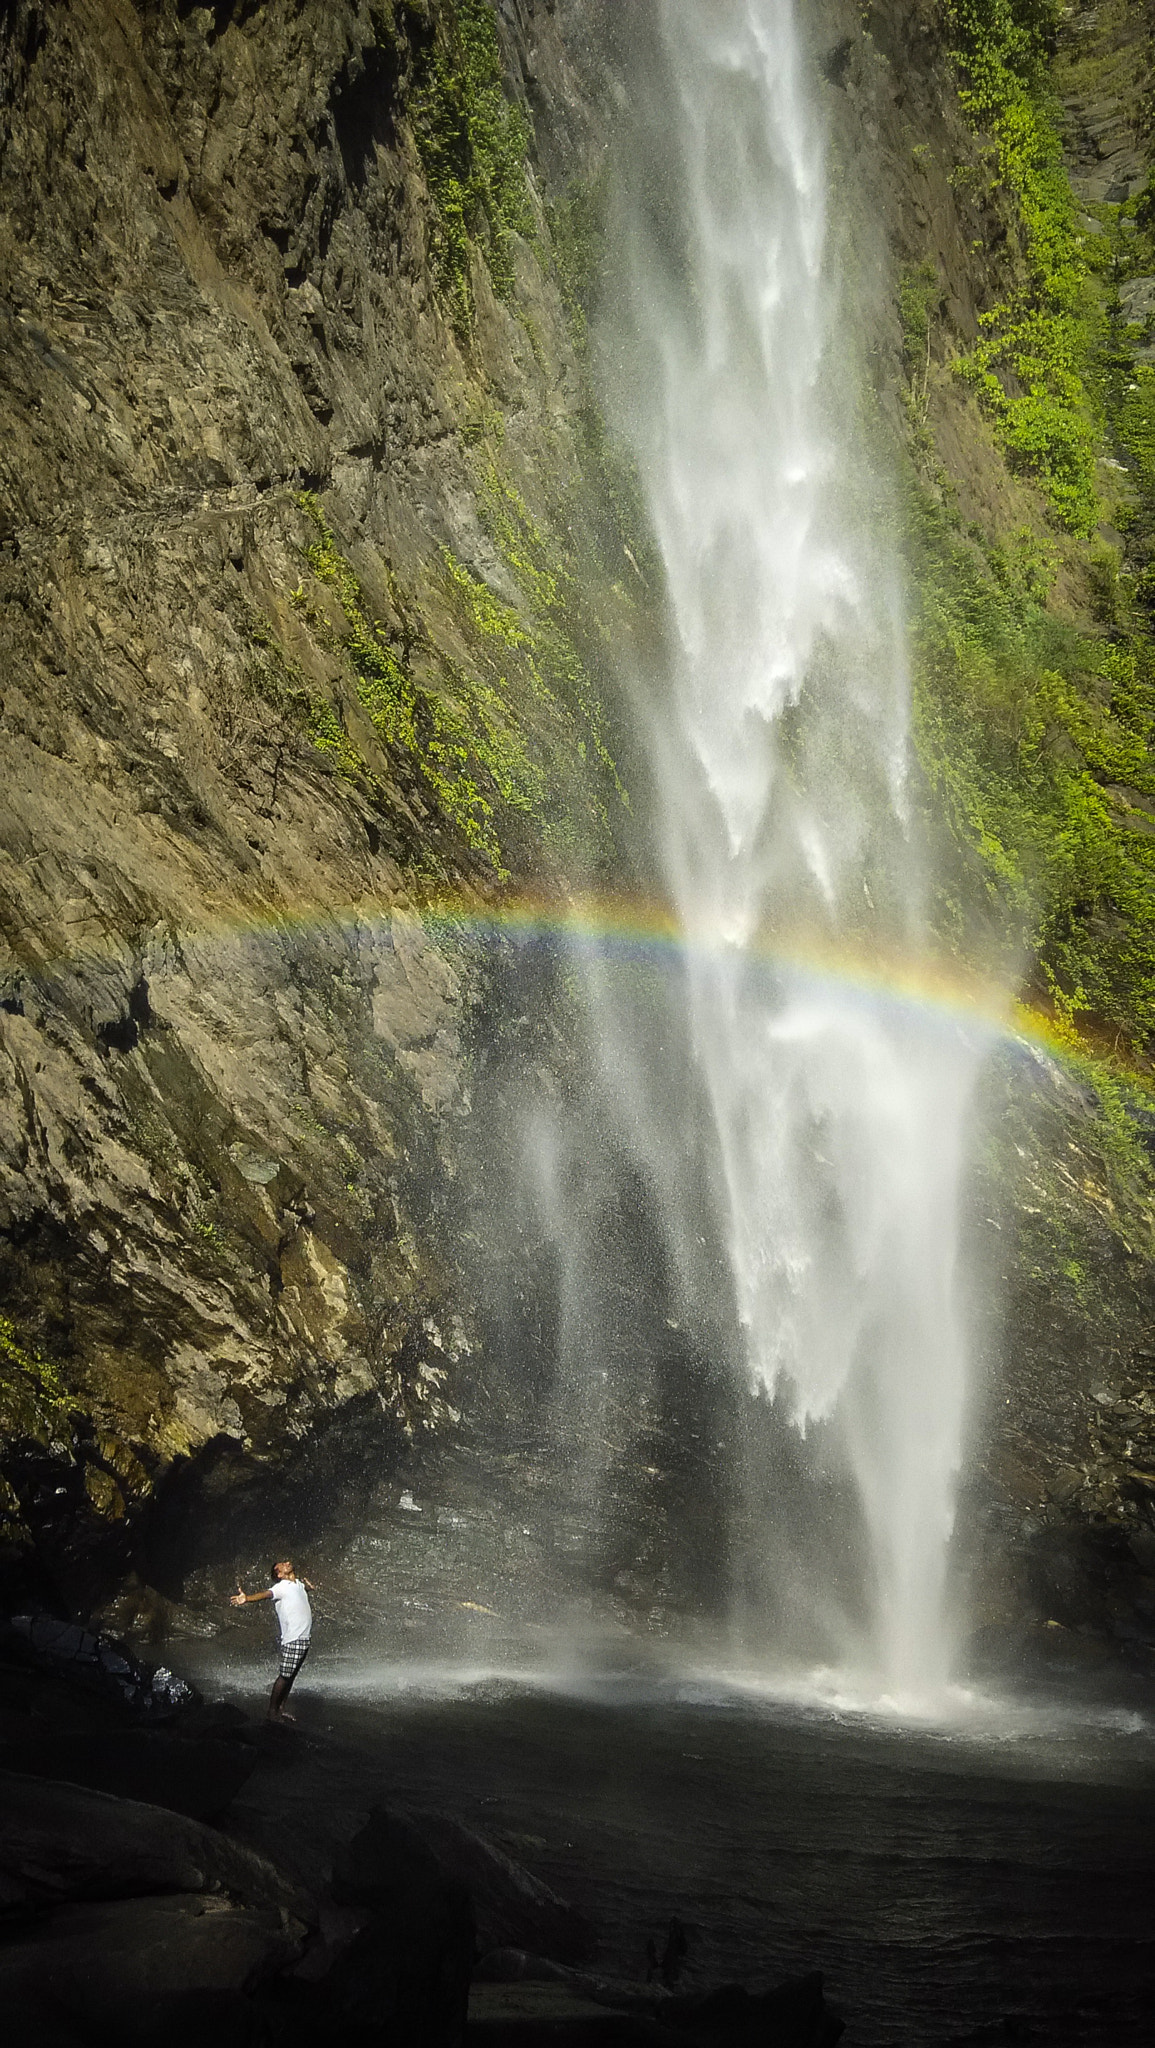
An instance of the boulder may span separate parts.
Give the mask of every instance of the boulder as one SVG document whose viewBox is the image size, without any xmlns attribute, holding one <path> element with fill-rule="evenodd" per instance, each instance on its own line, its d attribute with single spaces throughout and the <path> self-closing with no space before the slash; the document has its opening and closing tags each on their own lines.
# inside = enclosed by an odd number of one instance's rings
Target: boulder
<svg viewBox="0 0 1155 2048">
<path fill-rule="evenodd" d="M 473 1984 L 568 1983 L 574 1974 L 566 1966 L 518 1948 L 504 1947 L 482 1952 L 473 1972 Z"/>
<path fill-rule="evenodd" d="M 188 1739 L 151 1728 L 95 1728 L 74 1732 L 66 1742 L 57 1735 L 11 1729 L 3 1754 L 7 1768 L 27 1776 L 56 1779 L 168 1809 L 202 1821 L 219 1817 L 255 1768 L 258 1752 L 252 1744 L 209 1737 Z"/>
<path fill-rule="evenodd" d="M 338 1957 L 322 1987 L 335 2039 L 352 2037 L 412 2048 L 459 2048 L 464 2039 L 474 1952 L 474 1924 L 468 1896 L 461 1887 L 446 1884 L 431 1893 L 420 1887 L 410 1906 L 375 1915 Z"/>
<path fill-rule="evenodd" d="M 75 1688 L 101 1697 L 136 1718 L 158 1721 L 171 1719 L 198 1701 L 195 1689 L 163 1666 L 154 1668 L 140 1664 L 124 1646 L 116 1640 L 43 1612 L 14 1616 L 0 1624 L 0 1643 L 8 1656 L 18 1656 Z"/>
<path fill-rule="evenodd" d="M 39 1915 L 19 1941 L 0 1944 L 0 1998 L 13 2038 L 126 2044 L 192 2040 L 188 2023 L 197 2014 L 196 2040 L 222 2041 L 219 2029 L 201 2030 L 216 2001 L 223 2001 L 226 2009 L 292 1960 L 298 1944 L 280 1910 L 242 1906 L 200 1892 L 67 1906 Z M 243 2008 L 223 2038 L 245 2039 Z"/>
<path fill-rule="evenodd" d="M 843 2021 L 824 2003 L 821 1975 L 812 1975 L 757 1993 L 736 1984 L 688 1997 L 584 1978 L 580 1972 L 560 1972 L 563 1981 L 541 1981 L 531 1974 L 475 1983 L 470 2000 L 469 2042 L 491 2048 L 536 2048 L 548 2042 L 555 2048 L 668 2048 L 833 2048 L 843 2032 Z"/>
<path fill-rule="evenodd" d="M 0 1773 L 0 1907 L 33 1907 L 78 1900 L 114 1899 L 153 1893 L 224 1893 L 253 1907 L 307 1913 L 307 1903 L 263 1857 L 192 1819 L 157 1806 L 122 1799 L 68 1783 L 4 1771 Z"/>
<path fill-rule="evenodd" d="M 591 2000 L 579 1991 L 555 1985 L 528 1984 L 515 1987 L 483 1986 L 471 1999 L 468 2040 L 471 2048 L 542 2048 L 548 2043 L 551 2048 L 670 2048 L 671 2037 L 659 2029 L 651 2016 L 643 2012 L 615 2010 Z"/>
<path fill-rule="evenodd" d="M 475 1949 L 475 1918 L 469 1892 L 461 1878 L 449 1870 L 427 1840 L 415 1816 L 374 1810 L 367 1824 L 336 1858 L 331 1891 L 339 1904 L 369 1909 L 372 1916 L 336 1961 L 324 1987 L 335 2018 L 344 2029 L 381 2030 L 382 2040 L 412 2043 L 414 2048 L 454 2048 L 463 2038 Z"/>
<path fill-rule="evenodd" d="M 594 1951 L 594 1932 L 584 1917 L 514 1860 L 463 1823 L 443 1812 L 423 1810 L 390 1812 L 378 1808 L 335 1863 L 333 1893 L 344 1903 L 374 1905 L 394 1898 L 399 1871 L 411 1864 L 430 1865 L 442 1878 L 464 1887 L 473 1903 L 479 1953 L 515 1948 L 563 1962 L 585 1961 Z"/>
<path fill-rule="evenodd" d="M 822 1973 L 815 1972 L 762 1992 L 752 1992 L 739 1985 L 726 1985 L 706 1994 L 666 1999 L 655 2011 L 659 2024 L 695 2048 L 798 2048 L 833 2048 L 845 2029 L 841 2017 L 825 2003 Z"/>
</svg>

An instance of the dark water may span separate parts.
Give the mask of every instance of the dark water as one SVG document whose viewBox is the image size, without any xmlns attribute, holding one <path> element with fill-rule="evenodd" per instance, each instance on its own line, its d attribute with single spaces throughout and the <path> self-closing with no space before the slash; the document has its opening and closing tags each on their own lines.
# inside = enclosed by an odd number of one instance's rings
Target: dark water
<svg viewBox="0 0 1155 2048">
<path fill-rule="evenodd" d="M 249 1824 L 289 1857 L 322 1859 L 374 1800 L 444 1805 L 481 1828 L 589 1913 L 601 1935 L 600 1965 L 617 1976 L 642 1976 L 646 1944 L 676 1912 L 692 1929 L 688 1984 L 763 1979 L 820 1967 L 848 2022 L 848 2044 L 937 2044 L 967 2040 L 1095 2044 L 1155 2041 L 1155 1780 L 1151 1731 L 1135 1713 L 988 1712 L 969 1733 L 890 1727 L 856 1715 L 786 1704 L 724 1687 L 629 1679 L 569 1693 L 498 1679 L 408 1682 L 397 1665 L 368 1671 L 335 1660 L 313 1666 L 297 1700 L 302 1735 L 251 1786 Z"/>
</svg>

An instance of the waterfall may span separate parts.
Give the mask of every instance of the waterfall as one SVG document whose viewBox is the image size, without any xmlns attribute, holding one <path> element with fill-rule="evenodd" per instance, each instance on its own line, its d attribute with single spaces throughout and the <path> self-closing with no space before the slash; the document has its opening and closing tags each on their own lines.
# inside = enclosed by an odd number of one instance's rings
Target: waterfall
<svg viewBox="0 0 1155 2048">
<path fill-rule="evenodd" d="M 603 389 L 616 429 L 635 460 L 668 594 L 668 650 L 633 687 L 650 780 L 650 855 L 681 930 L 680 967 L 665 1024 L 604 956 L 586 968 L 607 1084 L 647 1185 L 656 1192 L 689 1309 L 701 1288 L 702 1204 L 725 1251 L 747 1388 L 784 1404 L 801 1435 L 835 1448 L 860 1503 L 862 1618 L 856 1654 L 886 1691 L 926 1695 L 947 1680 L 951 1652 L 944 1586 L 964 1416 L 966 1353 L 957 1288 L 958 1193 L 976 1050 L 957 1024 L 889 991 L 895 960 L 916 961 L 923 946 L 923 867 L 908 814 L 908 687 L 900 581 L 848 398 L 859 377 L 831 244 L 826 148 L 791 0 L 657 0 L 636 17 L 645 46 L 632 70 L 617 231 L 620 290 L 602 339 Z M 670 1082 L 679 1022 L 689 1039 L 689 1075 Z"/>
</svg>

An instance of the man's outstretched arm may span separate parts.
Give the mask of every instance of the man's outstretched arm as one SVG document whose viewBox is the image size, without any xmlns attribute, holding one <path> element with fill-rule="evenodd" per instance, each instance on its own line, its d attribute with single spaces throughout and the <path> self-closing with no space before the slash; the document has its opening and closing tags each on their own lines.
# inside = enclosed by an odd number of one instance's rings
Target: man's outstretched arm
<svg viewBox="0 0 1155 2048">
<path fill-rule="evenodd" d="M 271 1595 L 270 1589 L 265 1589 L 252 1594 L 247 1594 L 238 1586 L 237 1592 L 230 1599 L 230 1604 L 235 1607 L 252 1602 L 269 1599 Z"/>
</svg>

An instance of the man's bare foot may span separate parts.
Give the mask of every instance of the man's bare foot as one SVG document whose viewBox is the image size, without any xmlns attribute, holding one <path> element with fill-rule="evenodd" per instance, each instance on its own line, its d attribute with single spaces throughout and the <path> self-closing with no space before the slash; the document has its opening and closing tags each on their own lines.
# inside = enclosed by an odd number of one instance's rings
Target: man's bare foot
<svg viewBox="0 0 1155 2048">
<path fill-rule="evenodd" d="M 286 1710 L 277 1710 L 269 1709 L 267 1716 L 268 1720 L 274 1722 L 288 1722 L 296 1724 L 296 1716 Z"/>
</svg>

